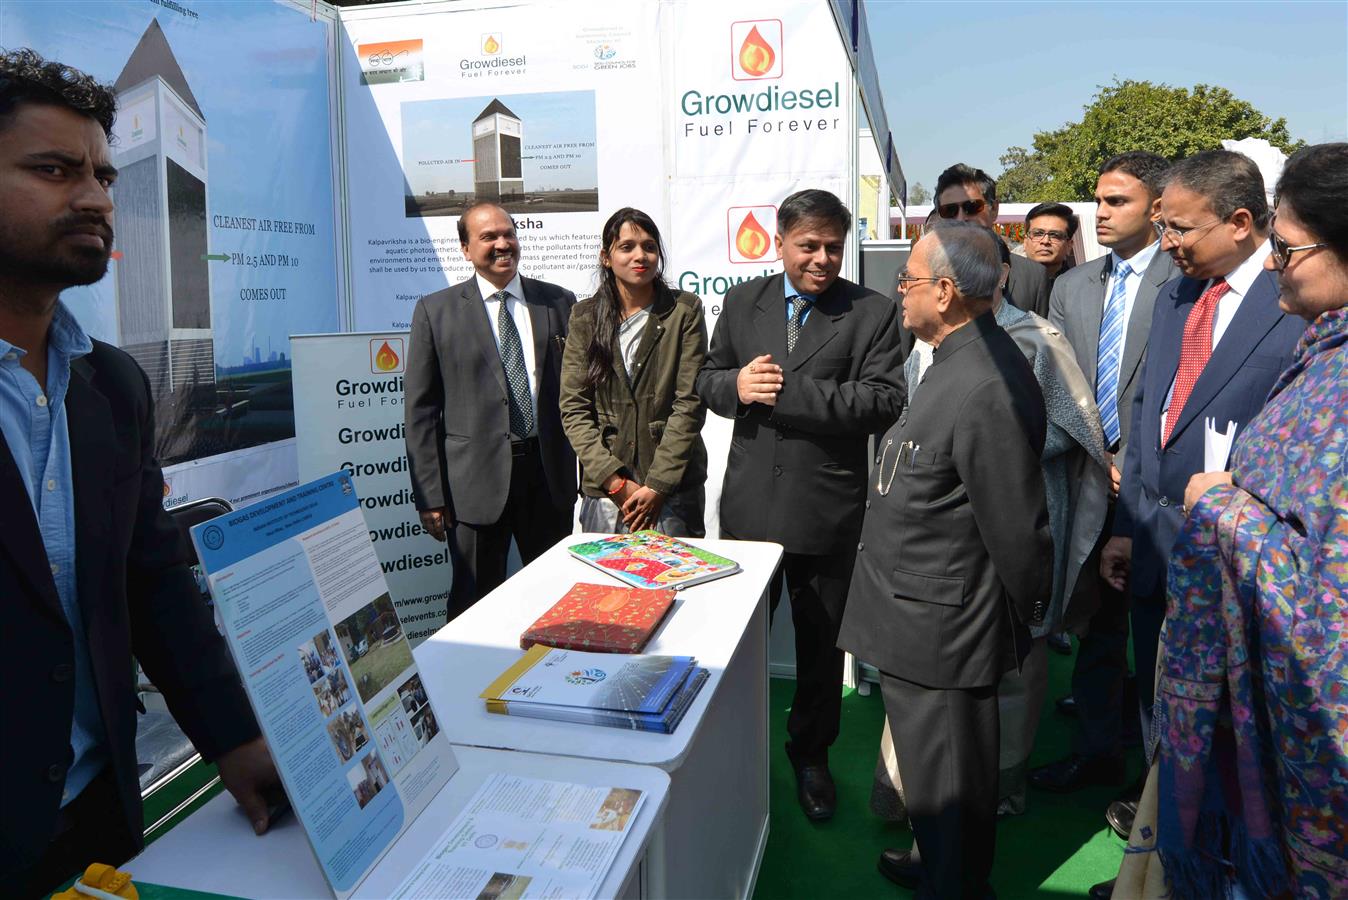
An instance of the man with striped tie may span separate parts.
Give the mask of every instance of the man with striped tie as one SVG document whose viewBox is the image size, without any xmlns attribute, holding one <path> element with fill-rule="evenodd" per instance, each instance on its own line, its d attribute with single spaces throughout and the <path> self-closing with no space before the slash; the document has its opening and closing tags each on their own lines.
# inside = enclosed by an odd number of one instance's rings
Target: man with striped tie
<svg viewBox="0 0 1348 900">
<path fill-rule="evenodd" d="M 405 379 L 405 424 L 410 476 L 422 527 L 437 540 L 447 541 L 453 572 L 446 617 L 451 621 L 504 581 L 512 537 L 525 565 L 571 532 L 577 487 L 575 455 L 561 427 L 559 400 L 561 356 L 574 294 L 556 285 L 518 275 L 520 247 L 510 213 L 496 203 L 478 200 L 465 208 L 457 224 L 464 257 L 474 266 L 474 274 L 463 282 L 419 299 L 413 314 Z"/>
<path fill-rule="evenodd" d="M 1172 259 L 1160 250 L 1153 224 L 1160 211 L 1161 182 L 1170 162 L 1155 154 L 1135 150 L 1115 157 L 1101 166 L 1096 189 L 1096 237 L 1111 252 L 1068 271 L 1054 283 L 1048 319 L 1065 334 L 1088 381 L 1093 384 L 1107 444 L 1114 455 L 1113 491 L 1117 495 L 1131 423 L 1131 407 L 1146 350 L 1154 303 L 1161 287 L 1179 273 Z M 1072 679 L 1074 704 L 1080 723 L 1073 754 L 1033 771 L 1030 782 L 1037 788 L 1057 792 L 1074 791 L 1095 783 L 1119 784 L 1124 778 L 1122 717 L 1136 714 L 1122 709 L 1127 664 L 1128 606 L 1126 594 L 1099 579 L 1093 610 L 1076 597 L 1072 623 L 1081 640 Z M 1113 532 L 1112 506 L 1100 540 L 1101 547 Z"/>
</svg>

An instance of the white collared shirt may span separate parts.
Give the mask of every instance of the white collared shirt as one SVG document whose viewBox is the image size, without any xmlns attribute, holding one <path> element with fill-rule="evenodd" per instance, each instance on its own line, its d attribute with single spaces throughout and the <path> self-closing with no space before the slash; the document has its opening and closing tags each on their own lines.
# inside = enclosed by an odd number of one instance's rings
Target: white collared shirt
<svg viewBox="0 0 1348 900">
<path fill-rule="evenodd" d="M 1238 311 L 1242 301 L 1263 269 L 1264 263 L 1270 252 L 1266 240 L 1258 250 L 1224 277 L 1230 288 L 1218 301 L 1218 306 L 1214 316 L 1212 347 L 1213 353 Z M 1163 434 L 1173 395 L 1175 380 L 1173 376 L 1161 413 L 1161 433 Z M 1203 286 L 1199 296 L 1211 286 L 1213 280 L 1209 279 Z"/>
<path fill-rule="evenodd" d="M 1105 291 L 1105 299 L 1111 297 L 1119 275 L 1121 263 L 1126 262 L 1131 269 L 1125 279 L 1124 307 L 1122 329 L 1125 342 L 1128 331 L 1132 310 L 1145 273 L 1159 249 L 1160 241 L 1153 241 L 1126 261 L 1111 250 L 1111 272 Z M 1119 358 L 1122 364 L 1122 351 Z"/>
<path fill-rule="evenodd" d="M 507 295 L 507 309 L 519 333 L 530 382 L 530 390 L 535 422 L 537 422 L 538 372 L 531 318 L 524 300 L 520 276 L 517 272 L 504 289 Z M 479 274 L 474 275 L 485 306 L 492 333 L 499 353 L 500 349 L 499 318 L 499 301 L 493 297 L 499 290 Z"/>
<path fill-rule="evenodd" d="M 1215 350 L 1237 312 L 1244 297 L 1248 293 L 1257 277 L 1264 269 L 1264 263 L 1269 254 L 1268 243 L 1265 241 L 1260 244 L 1260 248 L 1225 277 L 1230 289 L 1220 298 L 1214 318 L 1212 347 Z M 1210 280 L 1204 286 L 1205 290 L 1212 285 Z"/>
</svg>

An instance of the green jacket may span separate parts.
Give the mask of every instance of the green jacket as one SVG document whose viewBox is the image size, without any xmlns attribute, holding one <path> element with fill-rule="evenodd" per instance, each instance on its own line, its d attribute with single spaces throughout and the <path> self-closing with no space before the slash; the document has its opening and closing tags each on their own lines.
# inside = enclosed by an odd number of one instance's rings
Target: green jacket
<svg viewBox="0 0 1348 900">
<path fill-rule="evenodd" d="M 563 428 L 575 451 L 581 467 L 581 491 L 588 496 L 604 496 L 603 483 L 616 472 L 666 495 L 705 483 L 708 457 L 700 434 L 706 412 L 696 389 L 696 378 L 707 353 L 707 333 L 700 299 L 692 293 L 659 291 L 636 352 L 633 377 L 629 380 L 616 345 L 612 376 L 596 387 L 585 387 L 586 354 L 595 327 L 596 297 L 579 302 L 572 311 L 563 359 L 560 403 Z"/>
</svg>

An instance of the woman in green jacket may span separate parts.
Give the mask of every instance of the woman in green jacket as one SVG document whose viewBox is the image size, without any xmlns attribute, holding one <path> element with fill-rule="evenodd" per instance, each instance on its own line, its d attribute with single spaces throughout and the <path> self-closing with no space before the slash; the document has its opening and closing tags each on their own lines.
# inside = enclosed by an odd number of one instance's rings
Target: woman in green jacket
<svg viewBox="0 0 1348 900">
<path fill-rule="evenodd" d="M 665 257 L 657 225 L 644 213 L 630 207 L 616 211 L 604 225 L 600 255 L 601 282 L 596 295 L 574 306 L 562 365 L 561 412 L 564 429 L 576 452 L 582 470 L 580 523 L 584 531 L 616 533 L 652 528 L 672 536 L 703 537 L 704 485 L 706 477 L 706 451 L 700 435 L 706 412 L 694 385 L 707 351 L 707 333 L 700 299 L 691 293 L 672 291 L 663 278 Z"/>
</svg>

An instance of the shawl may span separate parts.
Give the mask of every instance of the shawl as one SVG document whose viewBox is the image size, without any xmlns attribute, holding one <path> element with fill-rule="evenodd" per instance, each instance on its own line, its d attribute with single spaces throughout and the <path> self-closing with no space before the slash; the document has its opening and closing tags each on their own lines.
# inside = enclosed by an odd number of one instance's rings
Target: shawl
<svg viewBox="0 0 1348 900">
<path fill-rule="evenodd" d="M 1109 490 L 1109 460 L 1092 388 L 1081 371 L 1069 342 L 1056 328 L 1039 316 L 1002 301 L 995 314 L 996 321 L 1016 343 L 1030 363 L 1043 394 L 1049 426 L 1044 453 L 1041 457 L 1054 551 L 1053 589 L 1040 624 L 1030 627 L 1035 639 L 1059 630 L 1071 607 L 1071 619 L 1084 621 L 1094 609 L 1080 609 L 1089 603 L 1072 601 L 1082 594 L 1095 597 L 1095 577 L 1080 577 L 1101 532 L 1107 514 Z"/>
<path fill-rule="evenodd" d="M 1174 898 L 1227 897 L 1234 878 L 1249 896 L 1343 897 L 1348 894 L 1348 668 L 1348 404 L 1348 308 L 1318 316 L 1299 341 L 1293 365 L 1277 381 L 1266 404 L 1235 443 L 1231 484 L 1209 489 L 1191 511 L 1171 553 L 1155 720 L 1160 772 L 1157 848 Z"/>
</svg>

